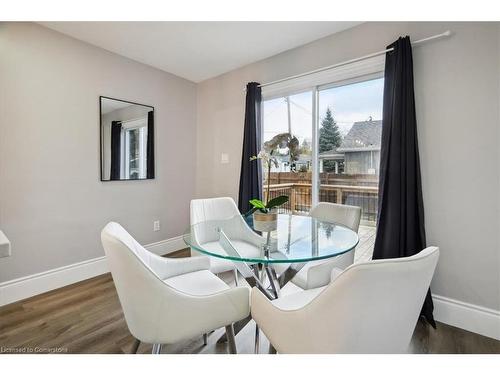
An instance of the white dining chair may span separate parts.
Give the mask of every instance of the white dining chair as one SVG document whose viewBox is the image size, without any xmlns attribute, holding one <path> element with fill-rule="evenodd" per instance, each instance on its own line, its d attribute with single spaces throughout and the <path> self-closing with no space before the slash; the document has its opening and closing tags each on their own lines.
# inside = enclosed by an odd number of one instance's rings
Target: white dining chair
<svg viewBox="0 0 500 375">
<path fill-rule="evenodd" d="M 219 235 L 216 231 L 210 230 L 212 226 L 204 226 L 202 223 L 212 221 L 222 221 L 231 219 L 231 223 L 225 223 L 225 233 L 230 236 L 232 244 L 237 252 L 243 256 L 251 257 L 260 254 L 263 241 L 262 237 L 256 234 L 247 224 L 241 215 L 233 199 L 229 197 L 221 197 L 219 198 L 197 199 L 192 200 L 190 206 L 190 214 L 192 241 L 199 247 L 209 250 L 217 248 L 216 252 L 220 252 L 224 253 L 219 242 Z M 210 270 L 216 274 L 233 270 L 236 284 L 238 281 L 237 271 L 235 265 L 232 261 L 216 257 L 209 257 L 210 263 Z M 194 257 L 201 256 L 208 257 L 191 246 L 191 255 Z"/>
<path fill-rule="evenodd" d="M 439 248 L 429 247 L 414 256 L 396 259 L 376 260 L 351 265 L 346 270 L 332 273 L 332 282 L 324 287 L 306 290 L 281 297 L 275 300 L 269 300 L 256 288 L 252 289 L 251 302 L 251 315 L 278 353 L 403 353 L 407 350 L 435 269 L 439 255 Z"/>
<path fill-rule="evenodd" d="M 300 269 L 290 282 L 288 282 L 280 292 L 284 295 L 303 290 L 311 289 L 327 285 L 330 281 L 330 276 L 333 269 L 342 270 L 354 263 L 354 249 L 346 253 L 330 259 L 309 262 Z M 361 216 L 361 208 L 356 206 L 337 204 L 325 202 L 321 202 L 314 207 L 310 212 L 310 216 L 320 220 L 343 225 L 358 233 Z"/>
<path fill-rule="evenodd" d="M 141 342 L 153 344 L 153 353 L 160 354 L 162 344 L 169 344 L 192 338 L 222 327 L 226 328 L 230 353 L 236 353 L 234 337 L 233 323 L 249 316 L 249 287 L 241 287 L 231 288 L 219 278 L 209 271 L 210 261 L 204 257 L 170 259 L 161 257 L 146 250 L 118 223 L 111 222 L 102 230 L 101 237 L 106 256 L 128 327 L 132 335 Z"/>
</svg>

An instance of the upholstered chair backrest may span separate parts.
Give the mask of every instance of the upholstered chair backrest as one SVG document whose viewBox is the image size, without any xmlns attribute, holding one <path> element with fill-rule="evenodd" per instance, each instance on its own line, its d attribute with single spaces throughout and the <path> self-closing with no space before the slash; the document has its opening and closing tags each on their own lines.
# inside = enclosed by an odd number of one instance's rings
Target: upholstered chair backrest
<svg viewBox="0 0 500 375">
<path fill-rule="evenodd" d="M 430 247 L 411 257 L 373 261 L 351 265 L 311 302 L 304 307 L 300 312 L 304 324 L 296 324 L 297 330 L 290 332 L 290 337 L 279 335 L 280 339 L 277 348 L 278 352 L 289 353 L 400 353 L 407 349 L 415 327 L 439 257 L 439 248 Z"/>
</svg>

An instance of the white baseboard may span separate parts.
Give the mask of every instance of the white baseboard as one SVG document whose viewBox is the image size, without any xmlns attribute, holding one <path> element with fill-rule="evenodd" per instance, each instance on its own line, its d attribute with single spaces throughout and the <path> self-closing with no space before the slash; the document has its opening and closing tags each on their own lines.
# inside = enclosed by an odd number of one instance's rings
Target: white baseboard
<svg viewBox="0 0 500 375">
<path fill-rule="evenodd" d="M 168 239 L 146 245 L 144 247 L 150 251 L 158 255 L 166 255 L 179 250 L 186 248 L 188 246 L 184 242 L 182 235 L 174 237 Z"/>
<path fill-rule="evenodd" d="M 434 309 L 434 317 L 437 321 L 489 337 L 500 340 L 500 311 L 495 310 L 445 297 L 437 295 L 433 295 Z"/>
<path fill-rule="evenodd" d="M 106 260 L 104 256 L 96 258 L 92 259 L 35 274 L 12 280 L 0 283 L 0 306 L 6 305 L 21 300 L 46 292 L 109 272 Z M 165 255 L 186 247 L 181 236 L 177 236 L 169 239 L 146 245 L 144 247 L 158 255 Z"/>
</svg>

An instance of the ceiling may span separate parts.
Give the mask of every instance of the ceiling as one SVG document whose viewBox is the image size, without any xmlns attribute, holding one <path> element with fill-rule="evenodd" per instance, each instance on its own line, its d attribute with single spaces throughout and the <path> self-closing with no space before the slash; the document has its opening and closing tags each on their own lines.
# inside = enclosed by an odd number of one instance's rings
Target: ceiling
<svg viewBox="0 0 500 375">
<path fill-rule="evenodd" d="M 199 82 L 318 39 L 360 24 L 360 22 L 348 22 L 333 21 L 329 22 L 39 22 L 44 26 L 118 54 L 195 82 Z"/>
</svg>

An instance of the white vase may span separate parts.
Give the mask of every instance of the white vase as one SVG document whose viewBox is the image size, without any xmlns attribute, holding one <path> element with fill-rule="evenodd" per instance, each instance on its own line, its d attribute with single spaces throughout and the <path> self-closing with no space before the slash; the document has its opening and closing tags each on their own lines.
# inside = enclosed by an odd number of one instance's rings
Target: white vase
<svg viewBox="0 0 500 375">
<path fill-rule="evenodd" d="M 263 232 L 271 232 L 277 229 L 277 224 L 278 214 L 274 211 L 267 213 L 263 213 L 259 211 L 253 212 L 253 228 L 258 231 Z"/>
</svg>

